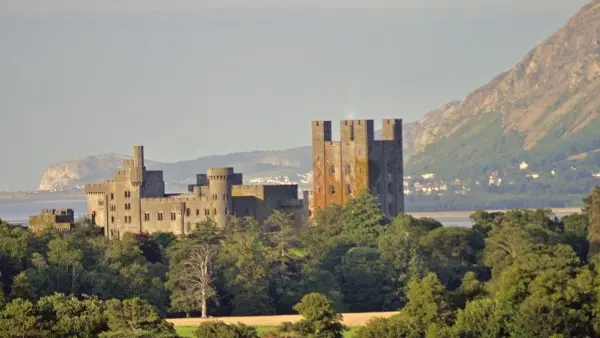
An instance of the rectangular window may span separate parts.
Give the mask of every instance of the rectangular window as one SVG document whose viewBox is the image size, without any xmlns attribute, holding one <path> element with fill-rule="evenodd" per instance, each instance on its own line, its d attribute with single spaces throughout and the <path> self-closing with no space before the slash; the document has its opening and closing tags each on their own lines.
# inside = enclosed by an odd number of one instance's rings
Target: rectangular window
<svg viewBox="0 0 600 338">
<path fill-rule="evenodd" d="M 149 214 L 148 212 L 144 214 L 144 219 L 145 221 L 149 221 L 150 219 L 150 212 Z"/>
<path fill-rule="evenodd" d="M 124 218 L 124 223 L 128 223 L 127 222 L 128 219 L 126 215 Z"/>
<path fill-rule="evenodd" d="M 163 214 L 164 213 L 160 212 L 157 214 L 157 219 L 160 221 L 164 220 L 163 219 Z"/>
<path fill-rule="evenodd" d="M 171 215 L 171 220 L 176 220 L 176 213 L 172 212 Z"/>
</svg>

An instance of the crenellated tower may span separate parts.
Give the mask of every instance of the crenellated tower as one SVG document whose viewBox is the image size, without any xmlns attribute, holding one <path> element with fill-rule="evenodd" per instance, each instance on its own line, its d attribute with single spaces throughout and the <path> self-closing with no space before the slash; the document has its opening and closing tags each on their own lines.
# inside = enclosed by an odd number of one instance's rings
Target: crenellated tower
<svg viewBox="0 0 600 338">
<path fill-rule="evenodd" d="M 212 209 L 210 212 L 211 216 L 219 227 L 224 227 L 227 223 L 228 216 L 233 214 L 233 207 L 232 188 L 235 178 L 234 169 L 230 167 L 225 167 L 223 168 L 209 168 L 206 175 L 208 180 L 209 196 L 208 196 Z"/>
<path fill-rule="evenodd" d="M 344 120 L 340 122 L 340 141 L 331 141 L 331 121 L 312 121 L 313 165 L 313 188 L 310 210 L 313 212 L 329 204 L 344 206 L 353 198 L 359 194 L 366 191 L 378 197 L 385 215 L 391 218 L 404 211 L 402 132 L 402 119 L 385 119 L 383 123 L 383 136 L 382 140 L 375 140 L 374 120 Z"/>
</svg>

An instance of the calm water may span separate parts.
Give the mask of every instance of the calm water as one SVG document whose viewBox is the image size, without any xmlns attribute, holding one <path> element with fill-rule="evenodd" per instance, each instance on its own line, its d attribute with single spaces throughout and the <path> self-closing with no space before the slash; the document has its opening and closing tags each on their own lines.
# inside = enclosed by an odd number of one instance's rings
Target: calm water
<svg viewBox="0 0 600 338">
<path fill-rule="evenodd" d="M 42 209 L 49 209 L 70 208 L 74 210 L 76 219 L 81 216 L 85 215 L 86 209 L 86 202 L 84 198 L 75 199 L 51 200 L 28 201 L 18 202 L 0 201 L 0 219 L 13 223 L 26 225 L 28 222 L 28 217 L 31 215 L 39 214 Z M 428 214 L 428 217 L 436 218 L 436 219 L 446 226 L 471 226 L 472 224 L 468 218 L 454 218 L 450 219 L 438 218 L 435 217 L 435 213 Z"/>
<path fill-rule="evenodd" d="M 69 208 L 74 210 L 76 219 L 86 213 L 86 200 L 82 198 L 80 199 L 45 200 L 33 201 L 14 202 L 4 201 L 0 202 L 0 219 L 13 223 L 27 225 L 29 216 L 39 214 L 42 209 L 52 209 Z"/>
</svg>

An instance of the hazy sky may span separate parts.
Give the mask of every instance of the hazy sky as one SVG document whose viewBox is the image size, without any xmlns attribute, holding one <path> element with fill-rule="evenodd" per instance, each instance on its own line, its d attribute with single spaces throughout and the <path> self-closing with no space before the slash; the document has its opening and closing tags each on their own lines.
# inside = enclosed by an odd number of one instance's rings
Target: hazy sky
<svg viewBox="0 0 600 338">
<path fill-rule="evenodd" d="M 323 119 L 398 117 L 410 121 L 451 100 L 459 99 L 520 60 L 532 47 L 563 25 L 587 0 L 360 0 L 300 1 L 210 0 L 206 1 L 76 0 L 0 0 L 0 113 L 2 130 L 0 190 L 35 188 L 44 169 L 52 163 L 93 154 L 114 152 L 130 154 L 132 144 L 145 144 L 147 158 L 165 161 L 189 159 L 204 155 L 248 150 L 285 148 L 310 144 L 310 120 Z"/>
</svg>

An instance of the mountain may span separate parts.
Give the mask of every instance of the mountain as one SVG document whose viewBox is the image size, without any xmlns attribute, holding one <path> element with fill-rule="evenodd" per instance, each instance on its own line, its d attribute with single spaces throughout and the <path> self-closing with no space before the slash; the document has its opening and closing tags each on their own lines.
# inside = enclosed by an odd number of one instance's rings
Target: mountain
<svg viewBox="0 0 600 338">
<path fill-rule="evenodd" d="M 248 181 L 255 179 L 269 179 L 274 182 L 283 182 L 287 181 L 306 184 L 308 179 L 307 174 L 310 170 L 311 164 L 311 151 L 309 146 L 284 150 L 244 152 L 202 157 L 192 160 L 168 163 L 146 160 L 146 166 L 152 170 L 163 170 L 168 191 L 181 191 L 187 189 L 187 185 L 195 182 L 197 173 L 205 172 L 208 167 L 231 166 L 238 172 L 244 173 L 244 177 Z M 83 184 L 99 182 L 113 177 L 117 169 L 122 167 L 122 160 L 131 157 L 117 154 L 104 154 L 106 155 L 90 156 L 52 165 L 45 170 L 38 188 L 39 191 L 47 191 L 81 189 Z"/>
<path fill-rule="evenodd" d="M 569 203 L 579 203 L 581 197 L 600 181 L 600 0 L 594 0 L 578 12 L 566 25 L 524 56 L 523 60 L 460 100 L 449 103 L 404 126 L 405 167 L 407 175 L 407 203 L 413 210 L 486 208 L 546 206 L 559 207 Z M 311 163 L 309 146 L 287 150 L 263 151 L 204 157 L 195 160 L 172 163 L 148 162 L 149 169 L 163 169 L 170 190 L 180 190 L 193 181 L 196 173 L 202 172 L 209 166 L 233 166 L 248 179 L 279 181 L 286 179 L 301 182 L 307 187 Z M 52 166 L 45 173 L 40 186 L 41 190 L 61 189 L 110 178 L 124 156 L 115 154 L 86 158 Z"/>
<path fill-rule="evenodd" d="M 416 154 L 407 162 L 407 172 L 414 174 L 432 172 L 447 179 L 472 177 L 473 174 L 488 175 L 492 172 L 517 169 L 522 161 L 527 161 L 530 170 L 551 170 L 555 167 L 570 167 L 573 155 L 584 153 L 594 155 L 587 157 L 589 167 L 598 160 L 592 158 L 600 155 L 593 150 L 600 149 L 600 39 L 600 0 L 595 0 L 583 8 L 563 27 L 527 54 L 520 63 L 492 79 L 489 83 L 471 93 L 461 101 L 452 102 L 429 113 L 419 120 L 406 126 L 406 133 Z"/>
</svg>

